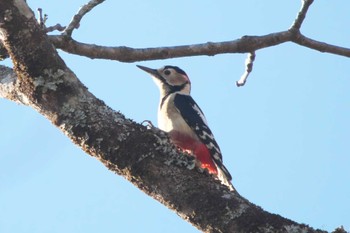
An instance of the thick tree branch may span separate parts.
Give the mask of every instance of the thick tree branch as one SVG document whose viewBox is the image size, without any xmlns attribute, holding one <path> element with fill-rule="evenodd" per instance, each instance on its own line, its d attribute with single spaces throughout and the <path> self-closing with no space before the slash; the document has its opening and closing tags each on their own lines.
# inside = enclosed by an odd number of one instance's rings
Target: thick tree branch
<svg viewBox="0 0 350 233">
<path fill-rule="evenodd" d="M 61 130 L 76 144 L 89 154 L 97 158 L 111 170 L 123 176 L 143 191 L 176 212 L 180 216 L 204 232 L 321 232 L 276 215 L 268 213 L 244 199 L 236 192 L 230 192 L 228 188 L 206 174 L 197 171 L 191 158 L 178 152 L 170 143 L 166 135 L 158 130 L 154 129 L 150 130 L 125 118 L 122 114 L 114 111 L 90 93 L 87 89 L 67 67 L 35 20 L 33 14 L 23 1 L 17 0 L 0 0 L 0 21 L 1 39 L 13 62 L 17 78 L 12 74 L 8 78 L 9 70 L 4 68 L 6 76 L 0 75 L 0 85 L 6 84 L 6 88 L 1 88 L 3 97 L 13 96 L 9 99 L 16 100 L 16 96 L 24 96 L 26 101 L 22 102 L 34 108 Z M 19 97 L 18 101 L 24 98 Z"/>
</svg>

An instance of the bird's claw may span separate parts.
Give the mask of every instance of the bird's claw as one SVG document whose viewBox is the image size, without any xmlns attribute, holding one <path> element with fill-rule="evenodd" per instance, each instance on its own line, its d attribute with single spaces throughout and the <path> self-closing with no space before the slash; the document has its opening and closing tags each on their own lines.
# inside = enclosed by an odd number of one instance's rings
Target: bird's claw
<svg viewBox="0 0 350 233">
<path fill-rule="evenodd" d="M 147 127 L 147 129 L 150 129 L 155 128 L 155 127 L 151 121 L 149 120 L 144 120 L 141 124 Z"/>
</svg>

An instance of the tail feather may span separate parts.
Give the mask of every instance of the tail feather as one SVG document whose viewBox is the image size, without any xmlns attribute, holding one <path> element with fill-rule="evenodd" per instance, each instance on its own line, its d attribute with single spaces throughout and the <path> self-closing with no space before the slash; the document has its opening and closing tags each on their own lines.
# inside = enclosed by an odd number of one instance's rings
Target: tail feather
<svg viewBox="0 0 350 233">
<path fill-rule="evenodd" d="M 231 174 L 229 172 L 226 167 L 225 167 L 221 161 L 216 161 L 216 164 L 218 172 L 217 176 L 221 183 L 227 186 L 228 186 L 231 191 L 235 190 L 231 182 L 232 178 Z"/>
<path fill-rule="evenodd" d="M 208 169 L 208 171 L 212 174 L 213 174 L 220 180 L 222 184 L 226 185 L 231 191 L 235 190 L 231 182 L 232 178 L 232 177 L 226 167 L 223 165 L 222 160 L 213 160 L 210 152 L 208 148 L 204 144 L 200 144 L 193 153 L 195 154 L 197 159 L 201 162 L 201 167 L 204 168 Z"/>
<path fill-rule="evenodd" d="M 222 184 L 226 185 L 231 191 L 233 191 L 235 190 L 231 182 L 232 177 L 231 176 L 227 169 L 226 168 L 222 163 L 220 167 L 218 167 L 218 172 L 217 176 L 219 180 L 220 180 Z"/>
</svg>

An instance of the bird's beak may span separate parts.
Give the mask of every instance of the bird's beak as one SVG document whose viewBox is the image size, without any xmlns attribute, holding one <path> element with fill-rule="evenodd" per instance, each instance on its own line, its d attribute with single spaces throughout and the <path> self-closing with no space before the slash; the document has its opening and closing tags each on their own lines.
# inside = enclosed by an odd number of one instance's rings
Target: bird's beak
<svg viewBox="0 0 350 233">
<path fill-rule="evenodd" d="M 137 67 L 150 74 L 155 77 L 158 77 L 159 75 L 158 71 L 156 69 L 152 69 L 144 66 L 136 65 Z"/>
</svg>

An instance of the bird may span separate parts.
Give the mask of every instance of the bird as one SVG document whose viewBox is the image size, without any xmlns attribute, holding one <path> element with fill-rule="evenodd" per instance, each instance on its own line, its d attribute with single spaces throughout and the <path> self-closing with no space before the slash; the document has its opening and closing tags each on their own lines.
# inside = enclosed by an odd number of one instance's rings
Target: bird
<svg viewBox="0 0 350 233">
<path fill-rule="evenodd" d="M 168 133 L 171 141 L 183 151 L 195 156 L 197 166 L 207 170 L 211 174 L 232 190 L 231 175 L 223 163 L 221 151 L 208 125 L 206 118 L 201 109 L 190 94 L 191 90 L 191 83 L 187 74 L 180 68 L 176 66 L 167 65 L 158 69 L 154 69 L 139 65 L 137 67 L 151 75 L 151 76 L 158 87 L 160 92 L 160 100 L 158 112 L 158 128 Z"/>
</svg>

